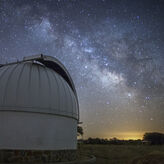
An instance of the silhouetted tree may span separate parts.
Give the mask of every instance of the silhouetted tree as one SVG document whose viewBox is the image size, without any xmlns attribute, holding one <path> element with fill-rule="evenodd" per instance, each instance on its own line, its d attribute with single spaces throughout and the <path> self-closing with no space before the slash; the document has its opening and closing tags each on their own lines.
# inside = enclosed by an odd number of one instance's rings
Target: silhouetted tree
<svg viewBox="0 0 164 164">
<path fill-rule="evenodd" d="M 145 133 L 143 137 L 143 140 L 150 142 L 150 144 L 155 145 L 156 144 L 160 145 L 158 144 L 164 144 L 164 134 L 156 132 L 151 132 L 153 133 Z"/>
<path fill-rule="evenodd" d="M 83 132 L 83 128 L 81 126 L 77 126 L 77 135 L 80 136 L 81 135 L 82 137 L 84 133 Z"/>
</svg>

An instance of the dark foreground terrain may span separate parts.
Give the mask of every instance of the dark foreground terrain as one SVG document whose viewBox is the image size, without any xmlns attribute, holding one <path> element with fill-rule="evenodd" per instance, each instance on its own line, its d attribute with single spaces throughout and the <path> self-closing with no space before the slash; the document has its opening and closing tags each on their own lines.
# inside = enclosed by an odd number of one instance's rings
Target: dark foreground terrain
<svg viewBox="0 0 164 164">
<path fill-rule="evenodd" d="M 164 144 L 163 146 L 149 145 L 98 145 L 83 144 L 79 145 L 79 152 L 84 155 L 92 155 L 96 156 L 96 164 L 164 164 Z"/>
</svg>

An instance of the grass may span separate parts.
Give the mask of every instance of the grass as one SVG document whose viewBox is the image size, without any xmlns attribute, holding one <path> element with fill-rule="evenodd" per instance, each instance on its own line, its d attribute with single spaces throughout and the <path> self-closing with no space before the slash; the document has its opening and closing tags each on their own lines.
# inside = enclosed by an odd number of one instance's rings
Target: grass
<svg viewBox="0 0 164 164">
<path fill-rule="evenodd" d="M 159 146 L 153 145 L 154 146 L 148 145 L 93 145 L 81 144 L 79 147 L 79 153 L 85 155 L 92 155 L 96 156 L 96 164 L 164 164 L 164 144 L 163 146 Z"/>
</svg>

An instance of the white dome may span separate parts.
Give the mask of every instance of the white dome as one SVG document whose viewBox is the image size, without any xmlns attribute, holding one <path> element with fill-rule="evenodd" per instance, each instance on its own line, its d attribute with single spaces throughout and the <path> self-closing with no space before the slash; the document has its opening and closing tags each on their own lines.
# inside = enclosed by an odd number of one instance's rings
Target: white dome
<svg viewBox="0 0 164 164">
<path fill-rule="evenodd" d="M 26 112 L 43 113 L 59 115 L 74 118 L 78 120 L 79 118 L 79 113 L 78 102 L 76 92 L 72 80 L 64 66 L 58 61 L 54 58 L 40 55 L 40 56 L 33 59 L 28 58 L 20 62 L 7 64 L 0 67 L 0 111 L 13 111 Z"/>
</svg>

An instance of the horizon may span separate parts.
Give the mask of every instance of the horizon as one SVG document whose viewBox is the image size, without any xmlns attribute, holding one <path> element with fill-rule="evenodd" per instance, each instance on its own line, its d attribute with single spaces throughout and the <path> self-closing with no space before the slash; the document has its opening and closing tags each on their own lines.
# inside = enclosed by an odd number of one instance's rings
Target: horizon
<svg viewBox="0 0 164 164">
<path fill-rule="evenodd" d="M 130 133 L 130 136 L 128 131 L 128 133 L 122 133 L 125 134 L 126 134 L 126 135 L 124 135 L 124 138 L 121 133 L 120 135 L 116 135 L 114 136 L 115 135 L 108 137 L 102 137 L 93 136 L 91 137 L 92 136 L 85 137 L 81 137 L 83 138 L 79 137 L 78 139 L 81 139 L 86 140 L 90 138 L 96 139 L 94 138 L 105 139 L 110 140 L 115 139 L 128 141 L 129 140 L 143 140 L 144 134 L 147 133 L 159 133 L 164 134 L 164 132 L 150 131 L 149 132 L 139 133 Z M 126 138 L 125 136 L 126 136 L 127 135 L 127 136 Z"/>
</svg>

